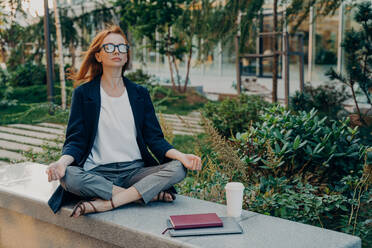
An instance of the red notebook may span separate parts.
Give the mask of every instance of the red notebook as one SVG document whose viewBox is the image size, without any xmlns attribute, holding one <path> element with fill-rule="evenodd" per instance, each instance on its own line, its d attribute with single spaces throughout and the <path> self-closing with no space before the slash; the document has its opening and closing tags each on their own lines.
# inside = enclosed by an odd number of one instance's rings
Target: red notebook
<svg viewBox="0 0 372 248">
<path fill-rule="evenodd" d="M 178 215 L 174 215 L 170 216 L 170 221 L 172 225 L 174 230 L 181 229 L 197 228 L 208 227 L 220 227 L 224 226 L 222 220 L 218 217 L 216 213 L 205 213 L 203 214 L 196 214 Z M 168 228 L 161 234 L 163 234 L 168 230 L 172 228 Z"/>
</svg>

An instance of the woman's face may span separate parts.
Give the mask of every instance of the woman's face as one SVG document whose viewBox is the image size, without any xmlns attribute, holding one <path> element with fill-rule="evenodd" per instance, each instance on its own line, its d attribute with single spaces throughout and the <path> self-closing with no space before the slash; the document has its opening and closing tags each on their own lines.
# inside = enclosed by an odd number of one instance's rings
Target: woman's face
<svg viewBox="0 0 372 248">
<path fill-rule="evenodd" d="M 119 34 L 112 33 L 108 35 L 107 35 L 103 41 L 101 45 L 101 47 L 100 51 L 95 54 L 96 60 L 101 63 L 102 63 L 103 66 L 110 67 L 118 67 L 120 68 L 124 66 L 128 60 L 127 53 L 123 53 L 119 52 L 119 48 L 118 46 L 114 47 L 114 49 L 111 53 L 110 46 L 111 46 L 112 49 L 112 45 L 109 45 L 110 44 L 116 45 L 123 44 L 127 45 L 124 38 Z M 105 50 L 103 46 L 106 46 L 106 49 L 108 49 L 108 52 Z"/>
</svg>

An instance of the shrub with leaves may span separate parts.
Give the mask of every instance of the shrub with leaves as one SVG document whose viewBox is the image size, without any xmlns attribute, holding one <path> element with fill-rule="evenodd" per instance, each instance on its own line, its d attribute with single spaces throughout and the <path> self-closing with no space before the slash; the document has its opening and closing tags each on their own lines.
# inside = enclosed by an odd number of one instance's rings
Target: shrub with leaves
<svg viewBox="0 0 372 248">
<path fill-rule="evenodd" d="M 208 119 L 212 121 L 213 125 L 218 131 L 218 133 L 227 138 L 234 136 L 238 132 L 242 132 L 246 131 L 249 127 L 251 122 L 255 122 L 259 120 L 259 116 L 264 108 L 270 106 L 269 102 L 264 101 L 262 97 L 256 96 L 249 96 L 244 94 L 240 94 L 239 98 L 228 98 L 220 102 L 215 103 L 211 102 L 206 104 L 203 109 L 202 114 Z"/>
<path fill-rule="evenodd" d="M 370 198 L 372 191 L 368 184 L 362 184 L 365 180 L 364 176 L 348 176 L 343 178 L 340 182 L 341 187 L 336 191 L 324 186 L 314 186 L 308 183 L 303 183 L 298 177 L 290 180 L 285 177 L 261 177 L 259 184 L 249 184 L 245 189 L 244 204 L 245 208 L 251 211 L 313 225 L 358 236 L 362 238 L 363 247 L 370 247 L 372 243 L 370 237 L 372 233 L 367 220 L 371 217 L 371 211 L 369 210 Z M 365 190 L 358 191 L 361 185 Z"/>
<path fill-rule="evenodd" d="M 344 85 L 339 89 L 334 85 L 322 85 L 315 88 L 308 84 L 305 88 L 304 92 L 297 91 L 294 96 L 290 98 L 290 108 L 296 111 L 309 111 L 314 108 L 318 111 L 318 115 L 322 117 L 327 116 L 329 120 L 337 120 L 345 117 L 348 113 L 344 108 L 342 104 L 345 100 L 349 99 L 351 96 L 346 90 L 346 86 Z"/>
<path fill-rule="evenodd" d="M 340 122 L 332 121 L 330 126 L 326 124 L 327 117 L 320 119 L 314 109 L 309 112 L 302 111 L 297 114 L 292 114 L 280 106 L 274 106 L 267 109 L 266 113 L 260 117 L 261 121 L 250 127 L 248 131 L 238 134 L 234 140 L 240 145 L 239 151 L 247 165 L 257 169 L 261 173 L 265 175 L 271 174 L 277 177 L 285 176 L 290 177 L 298 175 L 315 183 L 336 182 L 344 176 L 360 170 L 363 164 L 363 156 L 365 151 L 365 147 L 359 144 L 358 133 L 358 126 L 353 129 L 349 127 L 349 119 L 345 118 Z"/>
<path fill-rule="evenodd" d="M 31 62 L 26 62 L 28 63 L 18 65 L 15 70 L 10 72 L 9 82 L 10 82 L 12 86 L 17 87 L 22 86 L 41 85 L 45 85 L 46 83 L 46 70 L 44 65 L 40 64 L 41 65 L 36 65 Z"/>
</svg>

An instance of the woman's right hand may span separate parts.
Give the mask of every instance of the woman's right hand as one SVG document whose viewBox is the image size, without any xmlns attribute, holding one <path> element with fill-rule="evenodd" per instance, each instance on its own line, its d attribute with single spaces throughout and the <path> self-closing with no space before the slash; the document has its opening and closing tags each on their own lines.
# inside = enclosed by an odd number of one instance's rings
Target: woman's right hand
<svg viewBox="0 0 372 248">
<path fill-rule="evenodd" d="M 51 163 L 47 169 L 46 170 L 46 174 L 48 174 L 48 182 L 56 180 L 58 180 L 64 176 L 65 175 L 65 171 L 67 167 L 67 166 L 59 161 L 57 161 L 52 163 Z"/>
<path fill-rule="evenodd" d="M 61 179 L 63 177 L 64 177 L 67 166 L 73 162 L 73 157 L 68 155 L 63 155 L 58 161 L 51 163 L 45 171 L 48 176 L 48 182 Z"/>
</svg>

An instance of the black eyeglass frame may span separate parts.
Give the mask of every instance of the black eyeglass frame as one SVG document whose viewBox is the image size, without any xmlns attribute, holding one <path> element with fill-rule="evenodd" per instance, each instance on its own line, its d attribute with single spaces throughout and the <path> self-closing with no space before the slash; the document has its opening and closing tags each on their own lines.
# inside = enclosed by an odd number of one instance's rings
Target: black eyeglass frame
<svg viewBox="0 0 372 248">
<path fill-rule="evenodd" d="M 121 53 L 125 54 L 129 52 L 129 50 L 130 46 L 127 44 L 121 43 L 116 45 L 112 43 L 106 43 L 105 45 L 104 43 L 100 49 L 102 49 L 103 48 L 106 53 L 112 53 L 116 50 L 116 46 L 119 52 L 120 53 Z M 109 45 L 112 45 L 114 48 L 111 52 L 107 50 L 107 46 Z M 119 46 L 124 46 L 126 47 L 126 51 L 125 52 L 121 52 Z"/>
</svg>

